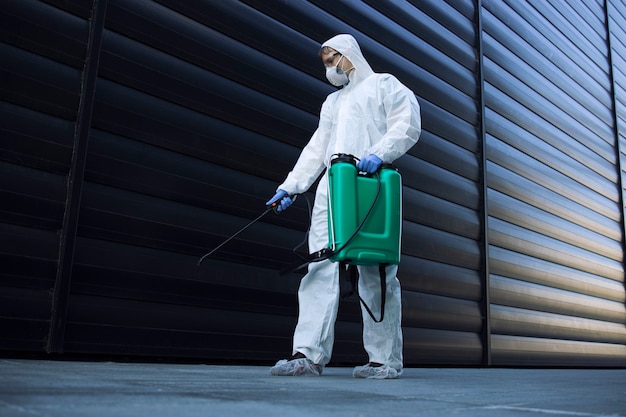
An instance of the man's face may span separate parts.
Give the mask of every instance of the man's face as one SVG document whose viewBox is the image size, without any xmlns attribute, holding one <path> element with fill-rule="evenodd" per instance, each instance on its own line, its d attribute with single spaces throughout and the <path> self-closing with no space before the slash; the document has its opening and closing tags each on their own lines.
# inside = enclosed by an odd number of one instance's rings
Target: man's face
<svg viewBox="0 0 626 417">
<path fill-rule="evenodd" d="M 349 59 L 343 55 L 339 52 L 331 49 L 331 51 L 327 53 L 323 53 L 321 56 L 321 59 L 325 66 L 326 67 L 331 67 L 337 65 L 341 69 L 349 73 L 353 69 L 353 65 Z"/>
<path fill-rule="evenodd" d="M 327 53 L 323 53 L 321 56 L 321 59 L 323 63 L 326 67 L 330 67 L 335 66 L 341 57 L 340 53 L 334 50 L 332 50 Z"/>
</svg>

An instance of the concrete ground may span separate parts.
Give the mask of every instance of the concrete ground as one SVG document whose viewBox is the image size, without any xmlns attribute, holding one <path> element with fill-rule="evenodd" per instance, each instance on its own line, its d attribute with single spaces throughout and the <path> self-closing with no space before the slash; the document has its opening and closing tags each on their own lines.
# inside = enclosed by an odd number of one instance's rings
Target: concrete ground
<svg viewBox="0 0 626 417">
<path fill-rule="evenodd" d="M 376 416 L 498 416 L 571 416 L 594 417 L 626 416 L 626 369 L 516 369 L 418 368 L 406 369 L 399 380 L 367 380 L 351 378 L 351 368 L 327 367 L 322 377 L 273 377 L 266 366 L 224 366 L 189 364 L 162 364 L 33 360 L 0 358 L 0 416 L 60 416 L 65 417 L 126 416 L 141 417 L 244 416 L 249 417 L 272 416 Z"/>
</svg>

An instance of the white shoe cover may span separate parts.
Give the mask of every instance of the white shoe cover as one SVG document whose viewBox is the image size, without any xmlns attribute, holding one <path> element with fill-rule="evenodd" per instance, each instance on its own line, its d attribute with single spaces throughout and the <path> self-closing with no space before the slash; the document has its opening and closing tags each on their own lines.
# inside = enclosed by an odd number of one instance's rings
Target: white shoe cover
<svg viewBox="0 0 626 417">
<path fill-rule="evenodd" d="M 299 358 L 297 359 L 287 360 L 285 359 L 278 361 L 270 370 L 271 375 L 278 376 L 321 376 L 323 370 L 323 366 L 314 364 L 312 361 L 306 358 Z"/>
<path fill-rule="evenodd" d="M 378 367 L 371 366 L 368 362 L 368 364 L 360 366 L 355 367 L 353 373 L 353 377 L 357 378 L 380 379 L 394 379 L 398 378 L 402 374 L 402 370 L 399 371 L 387 365 L 383 365 Z"/>
</svg>

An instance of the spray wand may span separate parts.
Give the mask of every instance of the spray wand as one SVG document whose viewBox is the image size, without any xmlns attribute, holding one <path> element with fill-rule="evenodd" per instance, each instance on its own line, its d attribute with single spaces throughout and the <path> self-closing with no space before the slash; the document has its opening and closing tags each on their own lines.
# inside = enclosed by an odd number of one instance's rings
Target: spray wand
<svg viewBox="0 0 626 417">
<path fill-rule="evenodd" d="M 277 214 L 281 213 L 277 211 L 280 200 L 278 200 L 267 206 L 266 210 L 264 211 L 257 217 L 242 228 L 232 235 L 219 245 L 212 250 L 201 257 L 197 263 L 198 268 L 204 260 L 237 236 L 258 221 L 263 217 L 269 212 L 273 210 Z M 295 200 L 295 198 L 292 194 L 290 197 Z"/>
</svg>

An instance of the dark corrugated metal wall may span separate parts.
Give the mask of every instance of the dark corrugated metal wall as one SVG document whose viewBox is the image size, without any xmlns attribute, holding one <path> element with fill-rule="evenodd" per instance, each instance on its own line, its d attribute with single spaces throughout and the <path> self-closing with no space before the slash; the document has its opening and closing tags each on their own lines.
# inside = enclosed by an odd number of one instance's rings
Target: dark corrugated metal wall
<svg viewBox="0 0 626 417">
<path fill-rule="evenodd" d="M 375 70 L 394 74 L 415 91 L 422 107 L 424 131 L 418 145 L 398 161 L 404 183 L 403 257 L 399 274 L 403 287 L 406 364 L 521 365 L 626 365 L 626 347 L 621 164 L 624 142 L 624 23 L 626 7 L 622 2 L 511 1 L 309 2 L 138 0 L 55 1 L 3 0 L 0 25 L 1 136 L 0 149 L 0 305 L 1 349 L 5 351 L 141 355 L 271 361 L 290 352 L 299 274 L 278 275 L 294 259 L 291 249 L 303 240 L 309 218 L 303 198 L 283 216 L 267 216 L 196 269 L 196 259 L 262 212 L 264 203 L 287 173 L 316 126 L 318 109 L 331 90 L 316 59 L 318 44 L 338 32 L 354 33 Z M 335 362 L 362 362 L 366 357 L 360 345 L 360 316 L 356 302 L 343 302 L 337 326 Z"/>
<path fill-rule="evenodd" d="M 493 364 L 558 364 L 581 365 L 587 363 L 610 364 L 624 360 L 626 337 L 625 331 L 622 206 L 616 157 L 610 62 L 608 56 L 604 2 L 529 1 L 483 1 L 483 30 L 489 229 L 491 324 L 491 355 Z"/>
</svg>

